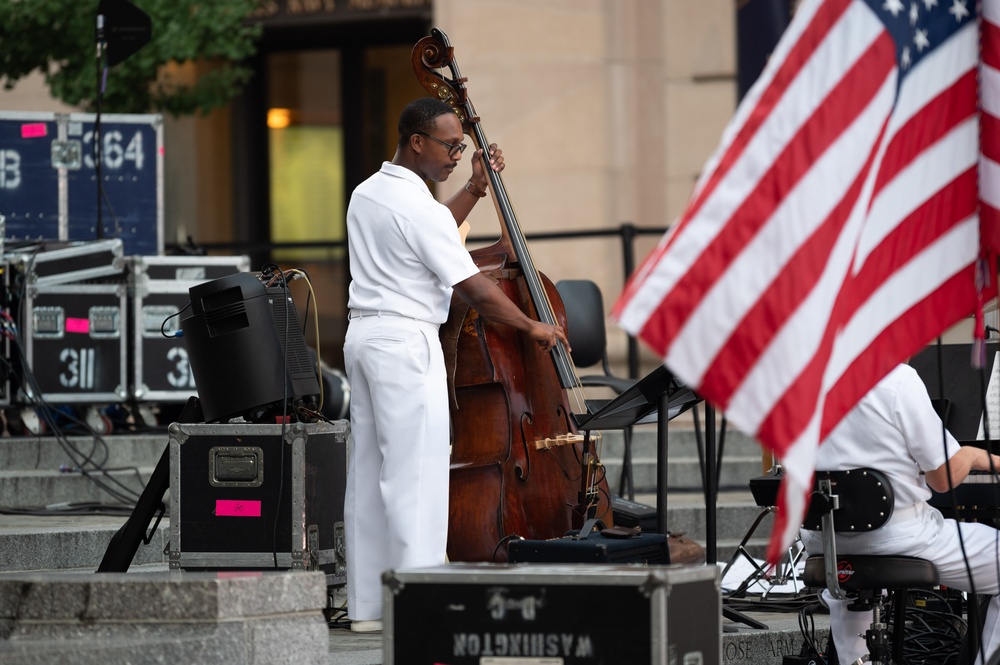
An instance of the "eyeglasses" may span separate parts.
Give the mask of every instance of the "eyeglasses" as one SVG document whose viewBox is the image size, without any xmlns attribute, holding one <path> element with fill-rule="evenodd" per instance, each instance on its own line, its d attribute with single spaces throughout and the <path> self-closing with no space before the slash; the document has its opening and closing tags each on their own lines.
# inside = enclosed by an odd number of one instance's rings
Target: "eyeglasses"
<svg viewBox="0 0 1000 665">
<path fill-rule="evenodd" d="M 463 153 L 467 147 L 467 145 L 463 143 L 453 144 L 448 143 L 427 133 L 418 131 L 416 133 L 431 139 L 444 146 L 448 149 L 448 157 L 454 157 Z"/>
</svg>

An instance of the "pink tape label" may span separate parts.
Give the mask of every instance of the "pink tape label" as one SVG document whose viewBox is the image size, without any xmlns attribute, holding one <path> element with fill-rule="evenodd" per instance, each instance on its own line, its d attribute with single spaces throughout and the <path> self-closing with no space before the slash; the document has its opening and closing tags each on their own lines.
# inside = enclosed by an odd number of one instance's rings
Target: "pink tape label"
<svg viewBox="0 0 1000 665">
<path fill-rule="evenodd" d="M 217 500 L 215 512 L 216 516 L 253 517 L 261 517 L 261 501 L 227 500 Z"/>
<path fill-rule="evenodd" d="M 34 138 L 45 137 L 47 134 L 47 125 L 44 123 L 30 123 L 21 125 L 21 134 L 22 138 Z"/>
<path fill-rule="evenodd" d="M 65 324 L 67 333 L 81 333 L 85 334 L 89 333 L 89 320 L 80 318 L 67 318 Z"/>
</svg>

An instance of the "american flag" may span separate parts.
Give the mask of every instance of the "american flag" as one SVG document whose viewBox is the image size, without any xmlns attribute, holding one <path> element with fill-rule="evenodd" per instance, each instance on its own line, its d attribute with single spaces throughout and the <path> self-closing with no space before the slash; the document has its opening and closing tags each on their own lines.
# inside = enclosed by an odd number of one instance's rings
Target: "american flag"
<svg viewBox="0 0 1000 665">
<path fill-rule="evenodd" d="M 996 268 L 993 258 L 1000 196 L 996 116 L 1000 116 L 1000 8 L 1000 0 L 985 0 L 981 13 L 974 0 L 808 0 L 801 4 L 757 82 L 745 96 L 701 176 L 684 213 L 629 281 L 611 316 L 660 354 L 668 368 L 779 457 L 785 471 L 768 559 L 775 563 L 795 536 L 808 501 L 818 446 L 841 418 L 880 378 L 958 320 L 980 310 L 983 300 L 995 294 Z"/>
</svg>

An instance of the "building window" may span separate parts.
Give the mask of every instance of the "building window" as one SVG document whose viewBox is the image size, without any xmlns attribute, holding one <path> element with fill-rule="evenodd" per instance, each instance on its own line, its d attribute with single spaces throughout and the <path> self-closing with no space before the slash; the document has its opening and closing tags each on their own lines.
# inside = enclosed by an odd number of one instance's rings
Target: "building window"
<svg viewBox="0 0 1000 665">
<path fill-rule="evenodd" d="M 271 239 L 278 243 L 339 241 L 344 239 L 345 194 L 343 121 L 341 109 L 340 52 L 334 49 L 270 53 L 267 61 L 269 161 Z M 276 253 L 274 259 L 279 262 L 317 259 L 330 256 L 330 250 L 286 249 Z"/>
</svg>

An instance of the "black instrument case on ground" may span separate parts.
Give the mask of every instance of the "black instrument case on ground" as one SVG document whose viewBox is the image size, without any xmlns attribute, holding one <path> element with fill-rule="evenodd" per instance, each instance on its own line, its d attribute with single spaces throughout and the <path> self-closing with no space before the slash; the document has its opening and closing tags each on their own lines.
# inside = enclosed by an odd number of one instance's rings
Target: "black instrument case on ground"
<svg viewBox="0 0 1000 665">
<path fill-rule="evenodd" d="M 657 533 L 643 533 L 638 529 L 606 529 L 600 521 L 590 519 L 579 532 L 561 538 L 545 540 L 520 540 L 511 542 L 508 549 L 510 563 L 605 563 L 614 564 L 639 563 L 665 565 L 670 563 L 667 535 Z"/>
</svg>

